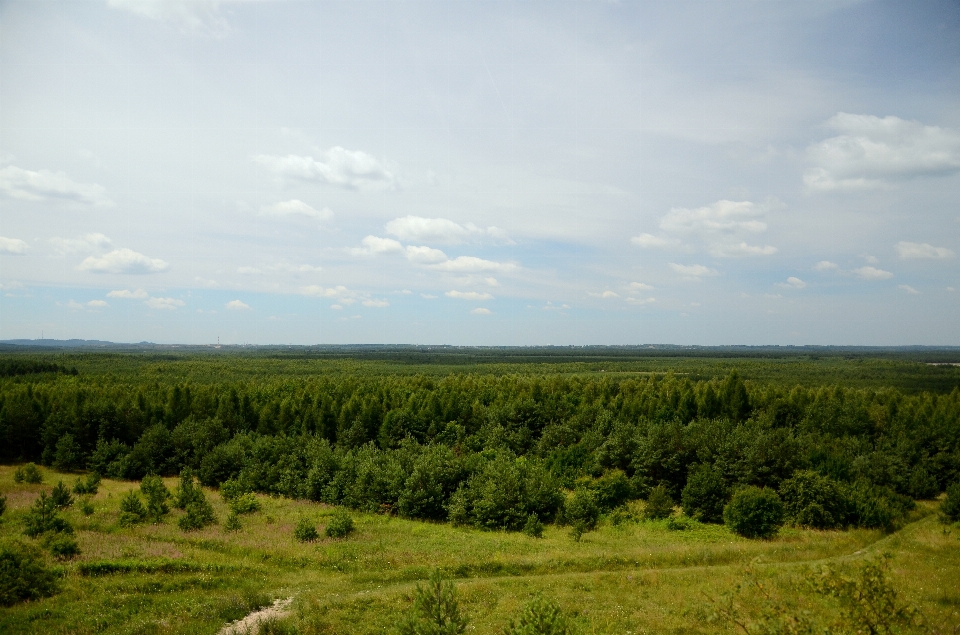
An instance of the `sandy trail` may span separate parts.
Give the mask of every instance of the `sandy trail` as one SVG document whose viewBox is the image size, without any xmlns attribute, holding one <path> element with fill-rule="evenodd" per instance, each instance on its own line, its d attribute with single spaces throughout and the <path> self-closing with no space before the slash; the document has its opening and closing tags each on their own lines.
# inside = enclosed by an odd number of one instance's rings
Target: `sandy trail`
<svg viewBox="0 0 960 635">
<path fill-rule="evenodd" d="M 278 599 L 270 606 L 251 613 L 243 618 L 224 627 L 219 631 L 218 635 L 255 635 L 259 632 L 260 624 L 268 620 L 282 618 L 290 614 L 290 606 L 293 600 L 293 596 L 285 599 Z"/>
</svg>

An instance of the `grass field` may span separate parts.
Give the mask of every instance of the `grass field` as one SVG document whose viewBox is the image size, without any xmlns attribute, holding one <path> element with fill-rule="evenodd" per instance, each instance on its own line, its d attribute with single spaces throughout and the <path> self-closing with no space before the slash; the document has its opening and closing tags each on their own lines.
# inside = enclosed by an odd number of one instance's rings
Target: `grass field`
<svg viewBox="0 0 960 635">
<path fill-rule="evenodd" d="M 814 594 L 803 581 L 818 564 L 842 568 L 889 552 L 893 584 L 905 599 L 919 608 L 930 625 L 960 624 L 960 530 L 938 522 L 935 502 L 921 503 L 903 528 L 892 534 L 866 530 L 819 531 L 784 528 L 778 537 L 767 541 L 740 539 L 721 526 L 696 524 L 684 531 L 671 531 L 666 521 L 629 521 L 616 526 L 607 522 L 575 543 L 568 528 L 549 526 L 540 540 L 517 533 L 493 532 L 355 513 L 356 530 L 348 539 L 300 543 L 293 539 L 293 527 L 302 516 L 315 521 L 321 529 L 335 509 L 321 504 L 260 496 L 262 511 L 242 517 L 242 529 L 231 533 L 222 528 L 228 508 L 215 491 L 206 491 L 221 524 L 186 534 L 175 525 L 180 512 L 174 509 L 161 524 L 121 528 L 118 521 L 120 497 L 138 483 L 104 480 L 93 502 L 95 513 L 84 517 L 76 504 L 64 514 L 75 527 L 82 555 L 63 563 L 59 594 L 0 610 L 0 633 L 215 633 L 224 625 L 279 598 L 295 598 L 288 626 L 303 633 L 387 633 L 412 606 L 414 589 L 437 566 L 456 583 L 462 609 L 470 619 L 469 633 L 497 633 L 537 591 L 556 601 L 581 633 L 687 633 L 734 632 L 734 627 L 712 618 L 720 601 L 748 578 L 763 580 L 765 599 L 750 585 L 733 600 L 747 618 L 775 600 L 828 626 L 838 613 L 835 604 Z M 77 477 L 47 471 L 42 485 L 15 484 L 12 467 L 0 465 L 0 492 L 7 497 L 7 510 L 0 521 L 0 533 L 5 539 L 22 534 L 24 514 L 38 494 L 62 479 L 70 486 Z M 165 479 L 172 490 L 177 479 Z"/>
</svg>

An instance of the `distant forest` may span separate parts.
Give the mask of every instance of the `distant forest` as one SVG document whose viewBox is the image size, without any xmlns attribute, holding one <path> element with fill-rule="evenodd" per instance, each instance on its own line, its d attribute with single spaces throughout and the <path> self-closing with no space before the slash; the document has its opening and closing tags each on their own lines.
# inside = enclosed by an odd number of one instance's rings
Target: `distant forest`
<svg viewBox="0 0 960 635">
<path fill-rule="evenodd" d="M 832 513 L 833 525 L 888 526 L 910 509 L 913 500 L 935 497 L 960 477 L 960 369 L 880 356 L 726 357 L 593 357 L 553 362 L 510 363 L 504 357 L 479 360 L 470 353 L 433 359 L 363 358 L 320 359 L 274 352 L 267 354 L 180 354 L 75 353 L 0 357 L 0 461 L 34 461 L 65 470 L 90 470 L 112 478 L 141 479 L 147 475 L 176 475 L 188 467 L 205 484 L 344 505 L 358 509 L 503 529 L 521 529 L 533 516 L 544 523 L 563 519 L 566 499 L 580 491 L 603 514 L 660 486 L 679 503 L 695 474 L 709 474 L 727 494 L 747 484 L 782 491 L 797 486 L 799 475 L 833 487 L 843 499 Z"/>
</svg>

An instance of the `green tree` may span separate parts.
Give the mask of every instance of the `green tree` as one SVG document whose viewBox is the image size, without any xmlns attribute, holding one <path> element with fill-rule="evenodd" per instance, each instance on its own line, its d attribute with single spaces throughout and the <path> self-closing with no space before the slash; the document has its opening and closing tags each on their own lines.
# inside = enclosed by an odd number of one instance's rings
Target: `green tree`
<svg viewBox="0 0 960 635">
<path fill-rule="evenodd" d="M 73 533 L 73 527 L 59 515 L 58 509 L 53 499 L 42 491 L 26 514 L 24 535 L 35 537 L 48 533 Z"/>
<path fill-rule="evenodd" d="M 648 499 L 644 508 L 644 517 L 651 519 L 661 519 L 666 518 L 673 513 L 674 503 L 665 486 L 659 485 L 651 489 Z"/>
<path fill-rule="evenodd" d="M 123 497 L 120 502 L 120 509 L 119 522 L 121 526 L 130 526 L 141 523 L 146 519 L 147 511 L 136 491 L 137 490 L 130 490 Z"/>
<path fill-rule="evenodd" d="M 538 594 L 524 608 L 516 622 L 512 620 L 508 626 L 503 631 L 503 635 L 568 635 L 571 631 L 569 623 L 556 603 Z"/>
<path fill-rule="evenodd" d="M 774 490 L 750 486 L 736 491 L 730 501 L 723 510 L 724 521 L 735 534 L 750 538 L 769 538 L 776 534 L 784 519 L 784 508 L 779 496 Z"/>
<path fill-rule="evenodd" d="M 18 541 L 5 541 L 0 544 L 0 606 L 10 606 L 20 601 L 37 599 L 55 594 L 57 588 L 57 575 L 46 566 L 43 556 L 39 549 L 33 545 Z"/>
<path fill-rule="evenodd" d="M 460 613 L 456 590 L 453 584 L 442 577 L 441 570 L 437 569 L 432 573 L 425 586 L 418 584 L 415 592 L 413 612 L 407 619 L 401 621 L 398 628 L 400 635 L 461 635 L 467 628 L 467 619 Z"/>
<path fill-rule="evenodd" d="M 681 493 L 681 502 L 684 513 L 691 518 L 695 518 L 705 523 L 717 523 L 723 520 L 723 509 L 728 499 L 728 489 L 722 475 L 709 464 L 702 464 L 691 469 L 688 478 L 687 483 Z"/>
<path fill-rule="evenodd" d="M 69 490 L 61 479 L 52 490 L 50 495 L 54 505 L 59 509 L 65 509 L 69 507 L 73 504 L 74 500 Z"/>
<path fill-rule="evenodd" d="M 160 522 L 163 516 L 169 513 L 169 506 L 167 502 L 171 495 L 169 491 L 159 476 L 145 476 L 140 485 L 140 490 L 146 500 L 146 517 L 155 523 Z"/>
</svg>

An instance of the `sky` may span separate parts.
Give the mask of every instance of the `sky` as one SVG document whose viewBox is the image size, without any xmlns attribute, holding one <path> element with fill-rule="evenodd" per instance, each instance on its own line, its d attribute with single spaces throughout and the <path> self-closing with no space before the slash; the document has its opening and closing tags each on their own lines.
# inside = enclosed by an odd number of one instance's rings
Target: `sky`
<svg viewBox="0 0 960 635">
<path fill-rule="evenodd" d="M 960 4 L 814 0 L 624 2 L 169 0 L 0 1 L 0 339 L 75 338 L 125 342 L 255 344 L 397 343 L 475 345 L 700 344 L 960 345 Z"/>
</svg>

